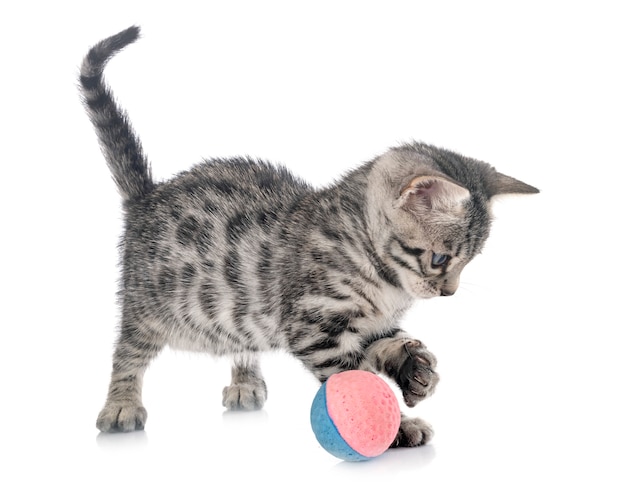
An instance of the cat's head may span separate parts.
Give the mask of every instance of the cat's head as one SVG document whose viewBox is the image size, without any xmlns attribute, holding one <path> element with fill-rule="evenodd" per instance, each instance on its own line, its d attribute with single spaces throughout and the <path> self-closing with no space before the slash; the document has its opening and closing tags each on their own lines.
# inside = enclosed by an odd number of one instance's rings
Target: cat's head
<svg viewBox="0 0 626 489">
<path fill-rule="evenodd" d="M 466 264 L 481 251 L 488 236 L 491 223 L 491 201 L 495 195 L 514 193 L 538 193 L 536 188 L 500 173 L 488 164 L 445 150 L 422 144 L 415 143 L 391 149 L 374 162 L 369 176 L 368 193 L 368 211 L 372 237 L 379 254 L 386 266 L 394 270 L 403 288 L 413 296 L 424 298 L 453 295 L 458 288 L 461 272 Z"/>
</svg>

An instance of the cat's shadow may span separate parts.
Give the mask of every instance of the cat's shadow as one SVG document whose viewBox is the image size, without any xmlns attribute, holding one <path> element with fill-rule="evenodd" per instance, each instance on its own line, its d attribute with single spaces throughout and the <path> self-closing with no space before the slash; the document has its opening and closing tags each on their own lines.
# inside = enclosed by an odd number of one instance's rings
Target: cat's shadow
<svg viewBox="0 0 626 489">
<path fill-rule="evenodd" d="M 99 448 L 108 450 L 133 449 L 143 447 L 148 445 L 148 435 L 146 431 L 141 430 L 124 433 L 119 432 L 111 433 L 107 433 L 101 432 L 96 435 L 96 443 Z M 269 420 L 269 414 L 264 410 L 256 411 L 225 411 L 222 417 L 224 423 L 231 426 L 245 428 L 251 425 L 267 424 Z"/>
<path fill-rule="evenodd" d="M 359 471 L 359 473 L 381 474 L 398 473 L 404 470 L 411 471 L 428 466 L 434 459 L 436 455 L 436 451 L 433 445 L 429 444 L 424 446 L 415 448 L 396 448 L 388 450 L 378 457 L 362 462 L 351 462 L 343 461 L 334 466 L 332 470 L 347 473 L 351 471 Z"/>
<path fill-rule="evenodd" d="M 249 422 L 257 423 L 261 422 L 265 423 L 269 421 L 269 415 L 267 411 L 263 409 L 257 410 L 225 410 L 222 414 L 222 418 L 225 423 L 251 423 Z"/>
<path fill-rule="evenodd" d="M 108 449 L 132 448 L 146 446 L 148 443 L 148 436 L 145 430 L 136 431 L 125 433 L 108 433 L 100 432 L 96 437 L 96 443 L 99 448 Z"/>
</svg>

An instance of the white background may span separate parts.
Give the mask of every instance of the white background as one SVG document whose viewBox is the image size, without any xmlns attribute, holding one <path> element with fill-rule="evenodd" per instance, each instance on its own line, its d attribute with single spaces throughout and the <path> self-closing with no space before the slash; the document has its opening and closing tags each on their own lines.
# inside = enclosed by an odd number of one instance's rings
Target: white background
<svg viewBox="0 0 626 489">
<path fill-rule="evenodd" d="M 314 485 L 364 487 L 625 487 L 624 315 L 623 300 L 624 149 L 626 97 L 624 13 L 617 2 L 419 2 L 382 1 L 126 2 L 4 2 L 0 8 L 0 80 L 2 257 L 0 487 L 237 487 Z M 462 152 L 542 189 L 540 195 L 501 199 L 495 206 L 496 221 L 486 250 L 468 268 L 456 296 L 420 302 L 403 323 L 438 356 L 442 380 L 436 394 L 409 412 L 433 423 L 437 435 L 429 446 L 388 452 L 361 465 L 340 462 L 319 447 L 308 425 L 308 409 L 318 387 L 310 374 L 285 354 L 268 355 L 264 365 L 270 396 L 262 412 L 226 414 L 221 406 L 221 388 L 229 382 L 228 361 L 166 350 L 146 374 L 144 401 L 150 415 L 145 433 L 99 436 L 94 421 L 105 399 L 116 324 L 117 242 L 121 227 L 120 202 L 76 92 L 76 70 L 89 45 L 134 23 L 143 26 L 143 38 L 112 61 L 106 75 L 139 132 L 158 179 L 167 178 L 205 157 L 247 154 L 284 163 L 297 174 L 321 186 L 399 142 L 417 139 Z"/>
</svg>

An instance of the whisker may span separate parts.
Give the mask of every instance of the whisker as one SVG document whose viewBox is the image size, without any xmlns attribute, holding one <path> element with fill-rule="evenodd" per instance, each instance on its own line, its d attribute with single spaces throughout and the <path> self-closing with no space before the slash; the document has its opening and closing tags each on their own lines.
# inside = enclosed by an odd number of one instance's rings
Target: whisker
<svg viewBox="0 0 626 489">
<path fill-rule="evenodd" d="M 474 294 L 481 292 L 490 291 L 492 287 L 478 283 L 466 282 L 464 281 L 459 284 L 459 289 L 465 291 L 463 292 L 468 292 Z"/>
</svg>

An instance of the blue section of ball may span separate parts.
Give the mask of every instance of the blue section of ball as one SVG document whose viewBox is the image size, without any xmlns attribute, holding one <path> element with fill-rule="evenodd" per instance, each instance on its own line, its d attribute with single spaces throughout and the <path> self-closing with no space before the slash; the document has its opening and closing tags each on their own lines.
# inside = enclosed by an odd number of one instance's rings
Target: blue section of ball
<svg viewBox="0 0 626 489">
<path fill-rule="evenodd" d="M 362 455 L 350 447 L 340 435 L 334 423 L 328 414 L 326 398 L 326 384 L 324 383 L 318 391 L 313 401 L 310 415 L 311 425 L 314 433 L 321 446 L 331 454 L 341 459 L 352 462 L 369 460 L 371 458 Z"/>
</svg>

